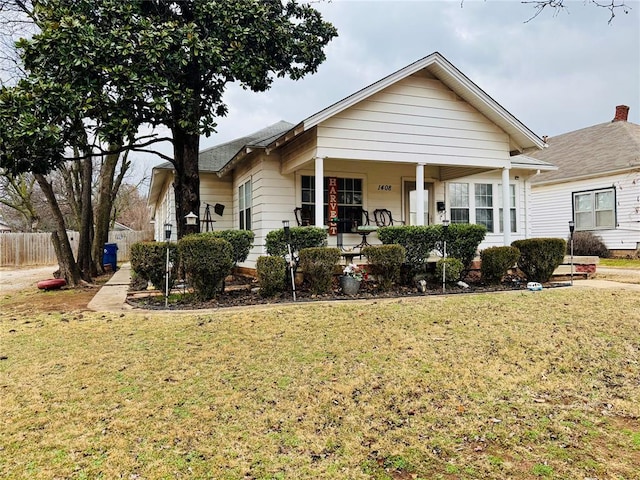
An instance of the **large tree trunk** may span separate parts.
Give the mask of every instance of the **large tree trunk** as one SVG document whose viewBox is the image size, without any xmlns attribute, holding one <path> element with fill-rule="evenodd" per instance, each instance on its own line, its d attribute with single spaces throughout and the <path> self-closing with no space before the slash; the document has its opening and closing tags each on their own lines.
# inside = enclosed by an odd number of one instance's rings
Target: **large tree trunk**
<svg viewBox="0 0 640 480">
<path fill-rule="evenodd" d="M 200 232 L 199 218 L 195 226 L 187 226 L 185 216 L 192 212 L 199 217 L 200 205 L 198 152 L 199 154 L 199 135 L 189 133 L 177 127 L 172 129 L 173 135 L 175 176 L 174 184 L 177 230 L 177 238 L 181 238 L 187 234 Z"/>
<path fill-rule="evenodd" d="M 56 229 L 52 238 L 57 257 L 61 275 L 70 286 L 78 286 L 81 282 L 81 275 L 80 270 L 75 260 L 73 253 L 67 234 L 64 218 L 51 185 L 43 174 L 35 174 L 35 178 L 39 185 L 48 202 L 49 207 L 56 223 Z"/>
<path fill-rule="evenodd" d="M 104 273 L 104 268 L 102 262 L 103 250 L 104 244 L 108 242 L 108 235 L 111 222 L 111 215 L 115 199 L 123 178 L 128 168 L 128 164 L 125 158 L 117 178 L 115 180 L 115 171 L 120 157 L 120 153 L 111 153 L 106 156 L 100 169 L 95 221 L 95 229 L 92 248 L 92 254 L 95 270 L 100 274 Z M 111 145 L 109 150 L 115 150 L 120 147 L 117 145 Z"/>
<path fill-rule="evenodd" d="M 92 277 L 95 277 L 97 273 L 93 265 L 91 248 L 93 235 L 92 185 L 92 178 L 93 168 L 92 159 L 90 156 L 82 161 L 82 179 L 81 202 L 81 220 L 79 232 L 79 237 L 78 258 L 77 262 L 84 280 L 90 282 Z"/>
</svg>

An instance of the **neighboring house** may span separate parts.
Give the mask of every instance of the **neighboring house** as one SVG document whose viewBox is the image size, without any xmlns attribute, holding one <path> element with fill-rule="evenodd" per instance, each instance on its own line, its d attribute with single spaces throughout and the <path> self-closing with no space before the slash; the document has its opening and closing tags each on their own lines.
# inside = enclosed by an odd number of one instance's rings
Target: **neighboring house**
<svg viewBox="0 0 640 480">
<path fill-rule="evenodd" d="M 12 231 L 11 227 L 6 223 L 2 220 L 0 220 L 0 233 L 11 233 Z"/>
<path fill-rule="evenodd" d="M 629 106 L 617 106 L 614 120 L 547 139 L 548 149 L 531 154 L 535 158 L 552 163 L 560 168 L 556 171 L 542 173 L 532 179 L 532 232 L 534 236 L 569 238 L 568 221 L 574 221 L 576 231 L 589 231 L 601 237 L 607 247 L 618 254 L 630 254 L 640 247 L 640 126 L 627 121 Z"/>
<path fill-rule="evenodd" d="M 530 157 L 528 153 L 545 147 L 543 141 L 437 52 L 433 53 L 332 105 L 297 124 L 279 122 L 251 135 L 200 152 L 200 173 L 201 209 L 197 213 L 202 223 L 206 205 L 225 205 L 223 215 L 212 214 L 213 229 L 251 229 L 255 234 L 255 245 L 244 267 L 254 268 L 257 257 L 265 254 L 265 237 L 268 232 L 282 227 L 283 219 L 296 226 L 295 207 L 302 207 L 308 212 L 311 224 L 329 227 L 331 217 L 347 218 L 360 207 L 368 211 L 372 222 L 374 209 L 389 209 L 395 219 L 416 225 L 440 223 L 445 217 L 453 222 L 485 224 L 490 232 L 481 246 L 508 245 L 514 240 L 532 236 L 528 208 L 530 201 L 530 178 L 538 172 L 555 169 L 550 163 Z M 149 199 L 155 221 L 155 239 L 163 240 L 163 223 L 176 223 L 172 183 L 173 173 L 171 163 L 153 168 Z M 361 242 L 361 235 L 350 233 L 353 222 L 331 224 L 329 246 L 338 245 L 340 238 L 347 249 Z M 380 243 L 373 233 L 367 239 L 372 243 Z M 502 197 L 508 200 L 508 208 L 502 209 Z"/>
</svg>

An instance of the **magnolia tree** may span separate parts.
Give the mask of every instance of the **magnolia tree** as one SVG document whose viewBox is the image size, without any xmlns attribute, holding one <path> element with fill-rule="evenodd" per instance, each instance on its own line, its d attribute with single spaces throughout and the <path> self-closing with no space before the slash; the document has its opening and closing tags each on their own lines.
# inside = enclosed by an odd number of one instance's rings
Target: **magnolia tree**
<svg viewBox="0 0 640 480">
<path fill-rule="evenodd" d="M 158 154 L 173 164 L 175 171 L 176 216 L 181 219 L 190 211 L 200 211 L 198 156 L 200 134 L 210 135 L 214 130 L 216 117 L 226 114 L 227 108 L 222 99 L 227 83 L 236 82 L 253 91 L 266 91 L 277 76 L 298 79 L 316 71 L 325 58 L 324 48 L 337 33 L 334 27 L 323 20 L 315 9 L 291 0 L 187 0 L 177 1 L 155 0 L 46 0 L 28 4 L 28 15 L 40 30 L 17 44 L 25 76 L 18 84 L 0 90 L 0 167 L 12 174 L 32 171 L 50 205 L 55 201 L 51 186 L 47 187 L 45 175 L 71 159 L 81 164 L 78 170 L 84 186 L 81 190 L 81 247 L 78 256 L 79 271 L 87 278 L 92 269 L 90 244 L 93 222 L 90 190 L 94 159 L 107 160 L 126 150 L 148 151 L 154 142 L 169 140 L 173 143 L 173 156 Z M 64 269 L 73 259 L 68 243 L 59 238 L 61 255 L 59 259 L 65 277 L 76 285 L 78 273 Z M 136 138 L 141 126 L 167 126 L 172 138 Z M 4 4 L 24 7 L 26 3 L 19 0 L 4 0 Z M 186 225 L 178 223 L 178 237 L 185 233 Z M 64 226 L 59 223 L 58 236 L 63 236 Z M 106 173 L 105 182 L 113 177 Z"/>
</svg>

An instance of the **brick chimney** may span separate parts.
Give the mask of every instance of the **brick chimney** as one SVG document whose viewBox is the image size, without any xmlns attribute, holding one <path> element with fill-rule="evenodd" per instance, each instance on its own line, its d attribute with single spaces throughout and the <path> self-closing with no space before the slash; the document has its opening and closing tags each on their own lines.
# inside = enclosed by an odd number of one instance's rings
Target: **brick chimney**
<svg viewBox="0 0 640 480">
<path fill-rule="evenodd" d="M 628 120 L 628 116 L 629 106 L 623 105 L 617 105 L 616 108 L 615 116 L 612 122 L 623 121 L 627 122 L 626 121 Z"/>
</svg>

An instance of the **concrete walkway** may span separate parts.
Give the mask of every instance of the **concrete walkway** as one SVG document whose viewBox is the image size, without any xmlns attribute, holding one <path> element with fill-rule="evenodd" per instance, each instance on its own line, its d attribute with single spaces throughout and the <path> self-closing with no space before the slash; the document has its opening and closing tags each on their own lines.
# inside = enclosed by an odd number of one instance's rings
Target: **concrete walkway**
<svg viewBox="0 0 640 480">
<path fill-rule="evenodd" d="M 127 293 L 130 285 L 131 277 L 131 268 L 130 263 L 125 263 L 118 269 L 104 286 L 102 286 L 93 298 L 88 304 L 88 308 L 94 311 L 101 312 L 115 312 L 131 310 L 133 307 L 126 303 Z"/>
</svg>

